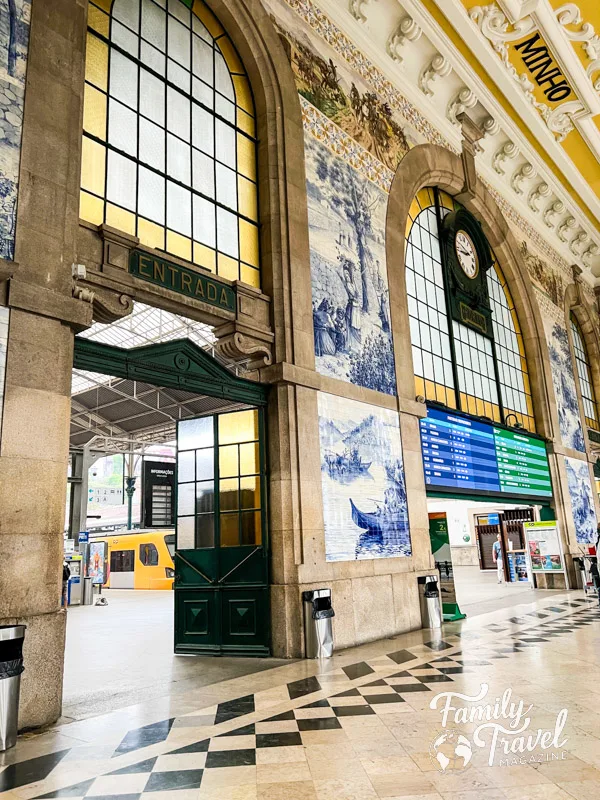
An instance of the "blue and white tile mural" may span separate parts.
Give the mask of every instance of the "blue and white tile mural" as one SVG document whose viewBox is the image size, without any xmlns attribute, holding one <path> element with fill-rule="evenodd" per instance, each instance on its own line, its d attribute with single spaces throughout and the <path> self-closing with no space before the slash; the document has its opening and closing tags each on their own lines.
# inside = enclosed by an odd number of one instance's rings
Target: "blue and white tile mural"
<svg viewBox="0 0 600 800">
<path fill-rule="evenodd" d="M 393 395 L 396 391 L 396 386 L 385 255 L 385 226 L 387 195 L 307 133 L 305 139 L 315 352 L 317 372 Z"/>
<path fill-rule="evenodd" d="M 595 544 L 597 537 L 597 523 L 588 462 L 566 457 L 565 461 L 569 491 L 576 534 L 576 541 L 581 544 Z"/>
<path fill-rule="evenodd" d="M 14 258 L 15 233 L 21 141 L 31 4 L 30 0 L 0 0 L 0 257 L 10 260 Z"/>
<path fill-rule="evenodd" d="M 585 444 L 569 343 L 567 331 L 564 327 L 555 322 L 552 327 L 548 340 L 550 360 L 562 441 L 565 446 L 575 449 L 581 452 L 585 452 Z"/>
<path fill-rule="evenodd" d="M 326 555 L 326 561 L 343 561 L 404 556 L 411 556 L 411 546 L 398 413 L 345 398 L 319 393 L 318 402 Z"/>
</svg>

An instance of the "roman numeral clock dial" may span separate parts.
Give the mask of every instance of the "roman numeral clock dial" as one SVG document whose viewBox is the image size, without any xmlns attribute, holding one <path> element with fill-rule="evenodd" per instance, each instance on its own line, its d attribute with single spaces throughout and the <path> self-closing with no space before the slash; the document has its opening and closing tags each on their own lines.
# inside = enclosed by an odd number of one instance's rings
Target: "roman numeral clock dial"
<svg viewBox="0 0 600 800">
<path fill-rule="evenodd" d="M 458 262 L 463 271 L 468 278 L 473 279 L 476 277 L 479 271 L 479 261 L 476 248 L 470 236 L 464 231 L 460 230 L 456 233 L 455 240 L 455 249 Z"/>
</svg>

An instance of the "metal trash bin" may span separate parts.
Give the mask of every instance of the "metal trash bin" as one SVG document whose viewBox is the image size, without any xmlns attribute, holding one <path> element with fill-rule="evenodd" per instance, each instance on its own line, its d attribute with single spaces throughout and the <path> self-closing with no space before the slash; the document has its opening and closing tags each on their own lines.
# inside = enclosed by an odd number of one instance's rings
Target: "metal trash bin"
<svg viewBox="0 0 600 800">
<path fill-rule="evenodd" d="M 331 589 L 322 589 L 318 590 L 306 591 L 302 594 L 303 600 L 305 635 L 305 658 L 327 658 L 332 657 L 334 646 L 332 627 L 332 619 L 335 615 L 331 602 Z"/>
<path fill-rule="evenodd" d="M 26 626 L 22 625 L 0 626 L 0 752 L 7 750 L 15 745 L 17 740 L 19 700 L 21 675 L 24 669 L 22 651 Z"/>
<path fill-rule="evenodd" d="M 573 557 L 573 563 L 574 567 L 580 574 L 581 583 L 581 587 L 584 591 L 586 595 L 589 590 L 587 576 L 584 559 L 583 557 Z"/>
<path fill-rule="evenodd" d="M 90 575 L 90 577 L 84 577 L 83 582 L 82 601 L 82 605 L 92 605 L 93 603 L 94 588 L 93 587 L 93 579 Z"/>
<path fill-rule="evenodd" d="M 418 578 L 420 607 L 421 611 L 422 625 L 425 628 L 438 629 L 442 627 L 442 612 L 438 586 L 438 578 L 434 575 L 423 576 Z"/>
</svg>

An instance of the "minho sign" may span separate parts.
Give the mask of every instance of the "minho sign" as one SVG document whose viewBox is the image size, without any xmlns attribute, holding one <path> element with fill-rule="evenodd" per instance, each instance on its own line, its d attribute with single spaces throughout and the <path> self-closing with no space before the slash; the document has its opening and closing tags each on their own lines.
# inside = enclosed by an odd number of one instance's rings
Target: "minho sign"
<svg viewBox="0 0 600 800">
<path fill-rule="evenodd" d="M 551 102 L 559 102 L 566 99 L 572 94 L 572 90 L 553 59 L 547 47 L 541 38 L 539 32 L 515 46 L 530 73 L 534 78 L 538 86 L 543 87 L 544 96 Z"/>
<path fill-rule="evenodd" d="M 138 278 L 228 311 L 234 312 L 236 308 L 236 296 L 233 288 L 209 277 L 182 266 L 177 265 L 134 249 L 130 254 L 129 265 L 129 273 Z"/>
</svg>

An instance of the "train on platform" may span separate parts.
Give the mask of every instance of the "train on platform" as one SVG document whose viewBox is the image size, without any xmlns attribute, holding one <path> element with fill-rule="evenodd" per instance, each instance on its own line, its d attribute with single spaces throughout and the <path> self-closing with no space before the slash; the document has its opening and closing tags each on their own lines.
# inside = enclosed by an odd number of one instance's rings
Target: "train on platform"
<svg viewBox="0 0 600 800">
<path fill-rule="evenodd" d="M 90 542 L 106 542 L 108 550 L 107 559 L 108 563 L 106 588 L 123 589 L 171 590 L 173 586 L 174 572 L 175 533 L 173 529 L 157 530 L 143 530 L 136 529 L 129 531 L 116 531 L 112 533 L 101 532 L 97 533 L 90 532 Z"/>
</svg>

